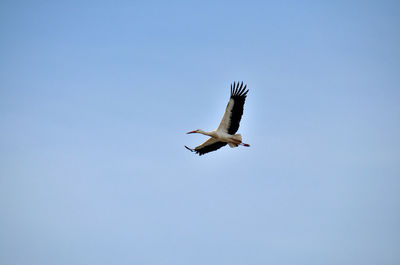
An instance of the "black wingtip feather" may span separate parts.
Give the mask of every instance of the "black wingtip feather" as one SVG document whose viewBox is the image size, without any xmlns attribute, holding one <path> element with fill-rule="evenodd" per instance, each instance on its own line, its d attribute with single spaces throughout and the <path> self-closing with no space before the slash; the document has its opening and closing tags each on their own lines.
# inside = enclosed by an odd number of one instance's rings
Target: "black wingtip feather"
<svg viewBox="0 0 400 265">
<path fill-rule="evenodd" d="M 239 97 L 243 96 L 245 97 L 249 90 L 247 89 L 246 91 L 247 85 L 248 84 L 244 84 L 243 80 L 242 82 L 238 81 L 239 82 L 234 81 L 232 85 L 231 83 L 231 97 L 239 96 Z"/>
<path fill-rule="evenodd" d="M 188 146 L 185 145 L 184 147 L 190 151 L 193 152 L 195 151 L 193 149 L 188 147 Z"/>
<path fill-rule="evenodd" d="M 241 85 L 241 86 L 238 92 L 238 95 L 242 95 L 245 88 L 243 88 L 243 81 Z"/>
</svg>

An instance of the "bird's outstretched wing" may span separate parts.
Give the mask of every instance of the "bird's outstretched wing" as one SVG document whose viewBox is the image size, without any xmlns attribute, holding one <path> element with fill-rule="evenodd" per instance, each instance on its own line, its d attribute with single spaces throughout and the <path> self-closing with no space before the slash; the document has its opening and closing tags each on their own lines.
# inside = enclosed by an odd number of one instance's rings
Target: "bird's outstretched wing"
<svg viewBox="0 0 400 265">
<path fill-rule="evenodd" d="M 231 84 L 231 96 L 222 119 L 217 130 L 219 130 L 232 135 L 236 133 L 239 127 L 241 118 L 242 117 L 244 105 L 247 94 L 249 90 L 246 90 L 247 85 L 243 85 L 243 80 L 240 85 L 239 82 Z"/>
<path fill-rule="evenodd" d="M 187 149 L 200 155 L 200 156 L 206 153 L 214 151 L 226 145 L 227 143 L 216 140 L 213 138 L 211 138 L 209 139 L 200 145 L 193 149 L 189 148 L 190 147 L 185 146 Z"/>
</svg>

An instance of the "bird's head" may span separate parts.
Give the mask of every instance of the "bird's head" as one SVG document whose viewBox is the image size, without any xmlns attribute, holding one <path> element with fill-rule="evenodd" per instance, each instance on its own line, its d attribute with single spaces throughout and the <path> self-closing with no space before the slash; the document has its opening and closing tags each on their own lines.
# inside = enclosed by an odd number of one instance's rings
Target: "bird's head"
<svg viewBox="0 0 400 265">
<path fill-rule="evenodd" d="M 196 129 L 196 130 L 188 132 L 186 133 L 188 134 L 197 133 L 201 133 L 202 130 L 198 129 Z"/>
</svg>

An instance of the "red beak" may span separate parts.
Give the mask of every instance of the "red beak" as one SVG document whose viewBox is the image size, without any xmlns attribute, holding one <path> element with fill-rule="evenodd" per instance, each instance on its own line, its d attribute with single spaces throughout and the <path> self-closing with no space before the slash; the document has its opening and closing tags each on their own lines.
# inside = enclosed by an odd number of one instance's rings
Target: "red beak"
<svg viewBox="0 0 400 265">
<path fill-rule="evenodd" d="M 187 132 L 187 134 L 196 133 L 196 131 L 189 131 L 191 132 Z"/>
</svg>

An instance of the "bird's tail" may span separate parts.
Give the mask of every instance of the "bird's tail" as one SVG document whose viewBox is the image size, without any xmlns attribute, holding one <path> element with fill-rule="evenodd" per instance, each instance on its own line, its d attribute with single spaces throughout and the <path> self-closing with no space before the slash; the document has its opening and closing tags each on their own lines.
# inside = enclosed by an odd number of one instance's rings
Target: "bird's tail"
<svg viewBox="0 0 400 265">
<path fill-rule="evenodd" d="M 242 142 L 242 138 L 241 134 L 236 134 L 232 136 L 233 139 L 239 141 L 240 143 Z M 228 145 L 232 148 L 239 146 L 237 145 L 239 144 L 232 143 L 228 143 Z"/>
<path fill-rule="evenodd" d="M 241 134 L 236 134 L 231 137 L 236 140 L 242 141 L 242 138 Z"/>
</svg>

